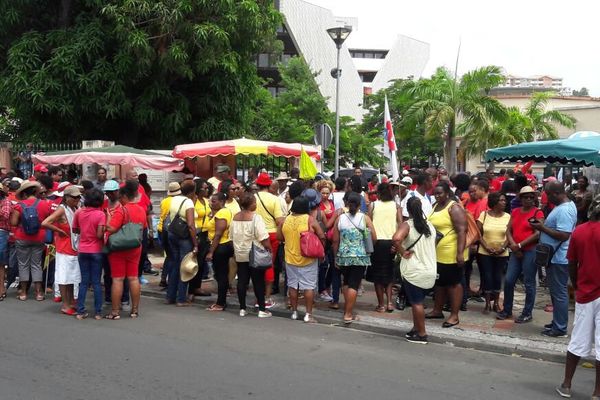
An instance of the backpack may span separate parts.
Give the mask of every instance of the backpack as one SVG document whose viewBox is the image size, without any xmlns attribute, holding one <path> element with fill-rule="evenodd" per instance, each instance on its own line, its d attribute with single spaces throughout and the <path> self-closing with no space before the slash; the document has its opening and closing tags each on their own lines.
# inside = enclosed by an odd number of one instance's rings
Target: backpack
<svg viewBox="0 0 600 400">
<path fill-rule="evenodd" d="M 21 222 L 22 227 L 26 235 L 34 235 L 38 233 L 41 227 L 41 223 L 39 219 L 37 207 L 40 201 L 41 200 L 37 199 L 31 206 L 27 206 L 24 202 L 19 203 L 22 209 Z"/>
</svg>

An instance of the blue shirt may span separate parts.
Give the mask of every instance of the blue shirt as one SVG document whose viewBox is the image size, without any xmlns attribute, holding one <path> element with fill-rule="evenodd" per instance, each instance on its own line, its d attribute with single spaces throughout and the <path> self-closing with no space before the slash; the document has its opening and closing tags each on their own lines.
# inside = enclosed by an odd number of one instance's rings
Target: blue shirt
<svg viewBox="0 0 600 400">
<path fill-rule="evenodd" d="M 551 211 L 544 223 L 545 226 L 551 229 L 558 231 L 571 233 L 575 228 L 577 220 L 577 210 L 575 205 L 572 201 L 568 201 L 557 206 Z M 555 252 L 551 262 L 553 264 L 569 264 L 566 255 L 570 240 L 570 236 Z M 551 245 L 555 250 L 561 241 L 557 240 L 542 232 L 540 238 L 540 243 Z"/>
</svg>

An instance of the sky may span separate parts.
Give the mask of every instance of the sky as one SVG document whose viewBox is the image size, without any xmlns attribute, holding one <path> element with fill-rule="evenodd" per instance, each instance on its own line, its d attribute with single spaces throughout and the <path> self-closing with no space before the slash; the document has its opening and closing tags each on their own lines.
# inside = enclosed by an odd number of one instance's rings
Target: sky
<svg viewBox="0 0 600 400">
<path fill-rule="evenodd" d="M 520 76 L 539 75 L 549 75 L 563 78 L 563 86 L 575 89 L 586 87 L 592 96 L 600 96 L 600 3 L 596 0 L 571 0 L 567 1 L 547 0 L 506 0 L 500 1 L 476 0 L 308 0 L 308 2 L 330 9 L 337 16 L 358 17 L 358 30 L 351 32 L 348 45 L 370 42 L 374 48 L 379 43 L 388 46 L 396 35 L 403 34 L 430 44 L 430 59 L 423 76 L 429 76 L 439 66 L 445 66 L 454 71 L 459 41 L 461 46 L 458 70 L 459 74 L 481 66 L 496 65 L 503 67 L 507 73 Z"/>
</svg>

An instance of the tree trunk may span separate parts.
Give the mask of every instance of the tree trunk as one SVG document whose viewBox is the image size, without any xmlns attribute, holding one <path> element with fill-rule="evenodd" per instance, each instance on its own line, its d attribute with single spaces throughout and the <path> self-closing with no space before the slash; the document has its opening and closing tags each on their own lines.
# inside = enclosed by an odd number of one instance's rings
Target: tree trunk
<svg viewBox="0 0 600 400">
<path fill-rule="evenodd" d="M 445 168 L 447 169 L 449 176 L 454 175 L 457 171 L 456 147 L 455 126 L 455 121 L 453 120 L 448 124 L 448 128 L 444 142 L 444 158 Z"/>
<path fill-rule="evenodd" d="M 64 29 L 65 29 L 70 26 L 71 14 L 72 4 L 72 0 L 61 0 L 60 8 L 59 21 L 59 26 Z"/>
</svg>

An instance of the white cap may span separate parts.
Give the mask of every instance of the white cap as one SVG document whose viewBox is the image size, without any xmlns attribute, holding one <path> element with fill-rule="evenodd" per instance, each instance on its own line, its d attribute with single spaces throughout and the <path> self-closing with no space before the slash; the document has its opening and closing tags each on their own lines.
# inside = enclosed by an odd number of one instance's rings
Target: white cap
<svg viewBox="0 0 600 400">
<path fill-rule="evenodd" d="M 409 171 L 407 170 L 403 170 L 402 173 L 403 176 L 407 176 L 409 175 Z"/>
</svg>

